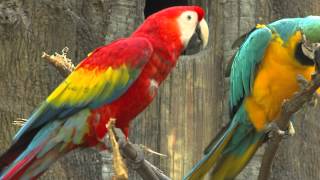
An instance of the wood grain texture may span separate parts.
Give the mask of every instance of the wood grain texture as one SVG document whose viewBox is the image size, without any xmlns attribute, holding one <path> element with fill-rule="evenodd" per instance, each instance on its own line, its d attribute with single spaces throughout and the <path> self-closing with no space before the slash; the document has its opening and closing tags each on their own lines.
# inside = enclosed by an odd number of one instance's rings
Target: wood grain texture
<svg viewBox="0 0 320 180">
<path fill-rule="evenodd" d="M 296 0 L 190 0 L 189 4 L 198 4 L 206 9 L 206 17 L 211 32 L 209 44 L 206 50 L 196 55 L 181 57 L 177 67 L 161 87 L 158 95 L 150 107 L 133 122 L 131 127 L 130 140 L 135 143 L 140 143 L 163 154 L 168 154 L 168 158 L 161 158 L 154 155 L 146 155 L 148 160 L 157 166 L 174 179 L 180 179 L 201 156 L 204 148 L 211 139 L 228 120 L 227 92 L 228 88 L 228 80 L 224 78 L 224 72 L 225 62 L 231 57 L 235 50 L 231 50 L 231 45 L 236 38 L 253 27 L 257 23 L 266 23 L 284 17 L 292 17 L 320 13 L 320 0 L 308 0 L 304 1 Z M 74 60 L 75 64 L 96 47 L 117 38 L 127 36 L 142 22 L 143 14 L 144 0 L 92 0 L 88 1 L 82 0 L 28 1 L 1 0 L 0 5 L 0 126 L 0 152 L 4 151 L 18 127 L 13 126 L 11 122 L 19 117 L 26 118 L 38 104 L 61 82 L 62 78 L 55 69 L 40 59 L 42 51 L 46 50 L 59 51 L 67 45 L 70 50 L 69 57 Z M 297 135 L 284 141 L 283 147 L 275 160 L 272 179 L 317 179 L 320 175 L 319 168 L 320 164 L 317 132 L 319 132 L 319 107 L 314 108 L 306 108 L 296 116 L 295 126 L 297 131 Z M 102 159 L 96 151 L 90 149 L 71 153 L 56 163 L 41 179 L 109 179 L 112 172 L 110 165 L 104 165 L 112 161 L 108 153 L 104 154 Z M 262 150 L 237 179 L 244 180 L 256 179 Z M 134 173 L 129 172 L 130 179 L 142 179 Z"/>
<path fill-rule="evenodd" d="M 42 0 L 20 1 L 6 0 L 0 2 L 0 79 L 0 115 L 1 119 L 0 124 L 1 129 L 0 138 L 0 151 L 3 152 L 10 142 L 11 138 L 19 128 L 12 125 L 12 121 L 19 117 L 27 118 L 32 111 L 63 79 L 55 69 L 41 59 L 41 55 L 42 51 L 52 51 L 52 53 L 60 51 L 63 47 L 68 46 L 70 50 L 68 55 L 76 64 L 95 48 L 105 43 L 105 35 L 114 35 L 114 39 L 120 35 L 125 36 L 133 30 L 139 23 L 137 22 L 141 16 L 136 15 L 142 12 L 136 8 L 141 6 L 129 5 L 133 1 L 109 1 L 93 0 L 89 1 L 83 0 L 74 0 L 66 1 L 62 0 L 52 1 Z M 97 151 L 90 149 L 72 152 L 63 158 L 45 173 L 42 179 L 102 179 L 102 173 L 101 169 L 102 163 L 100 155 Z M 116 19 L 115 13 L 124 12 L 130 13 L 132 18 L 122 18 L 123 21 Z M 123 7 L 120 12 L 116 7 Z M 117 26 L 110 22 L 118 22 Z M 120 27 L 123 23 L 126 28 Z"/>
</svg>

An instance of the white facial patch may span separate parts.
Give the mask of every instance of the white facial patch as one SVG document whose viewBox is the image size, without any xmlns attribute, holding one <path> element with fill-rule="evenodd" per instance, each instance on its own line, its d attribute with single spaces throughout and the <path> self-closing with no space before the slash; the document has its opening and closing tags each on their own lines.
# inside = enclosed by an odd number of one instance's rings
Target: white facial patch
<svg viewBox="0 0 320 180">
<path fill-rule="evenodd" d="M 198 20 L 198 16 L 196 12 L 192 11 L 185 11 L 177 19 L 180 31 L 180 39 L 184 46 L 185 47 L 187 47 L 189 41 L 194 33 L 197 26 Z"/>
</svg>

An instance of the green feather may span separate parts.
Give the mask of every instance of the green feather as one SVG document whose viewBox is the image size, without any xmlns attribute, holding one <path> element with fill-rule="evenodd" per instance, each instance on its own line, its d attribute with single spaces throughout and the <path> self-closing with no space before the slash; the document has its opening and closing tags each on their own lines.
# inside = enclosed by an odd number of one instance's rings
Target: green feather
<svg viewBox="0 0 320 180">
<path fill-rule="evenodd" d="M 268 27 L 258 29 L 251 33 L 238 52 L 235 57 L 232 67 L 231 71 L 230 98 L 231 111 L 234 112 L 238 109 L 234 109 L 240 106 L 242 99 L 250 94 L 253 83 L 255 76 L 255 74 L 257 67 L 262 60 L 266 49 L 269 43 L 272 39 L 272 32 Z"/>
</svg>

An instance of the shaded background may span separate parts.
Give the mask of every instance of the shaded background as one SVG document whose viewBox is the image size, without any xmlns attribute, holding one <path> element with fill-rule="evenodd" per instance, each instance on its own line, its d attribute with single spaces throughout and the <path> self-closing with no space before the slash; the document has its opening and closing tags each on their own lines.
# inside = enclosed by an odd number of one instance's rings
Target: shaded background
<svg viewBox="0 0 320 180">
<path fill-rule="evenodd" d="M 157 166 L 174 179 L 180 179 L 202 155 L 202 150 L 216 133 L 228 120 L 228 111 L 226 97 L 228 86 L 228 80 L 224 76 L 225 64 L 235 51 L 230 48 L 235 39 L 250 29 L 257 23 L 267 23 L 280 18 L 320 14 L 320 0 L 197 0 L 183 0 L 179 1 L 167 0 L 158 1 L 146 0 L 92 0 L 0 0 L 0 152 L 4 151 L 8 146 L 18 127 L 12 125 L 12 121 L 18 118 L 26 118 L 33 110 L 63 79 L 56 70 L 40 58 L 43 50 L 49 53 L 60 52 L 63 47 L 68 46 L 70 50 L 68 55 L 76 64 L 95 48 L 120 37 L 127 37 L 143 21 L 144 15 L 148 15 L 162 8 L 174 5 L 189 4 L 198 4 L 206 10 L 206 16 L 211 32 L 208 47 L 199 54 L 181 57 L 177 67 L 161 87 L 159 94 L 150 107 L 136 119 L 132 125 L 130 136 L 130 140 L 136 143 L 145 145 L 160 153 L 167 154 L 168 158 L 162 158 L 152 155 L 147 155 L 147 159 Z M 284 140 L 279 151 L 272 169 L 272 179 L 278 180 L 287 179 L 320 179 L 319 125 L 319 107 L 304 107 L 296 117 L 295 125 L 297 133 L 294 137 Z M 41 179 L 110 179 L 112 172 L 110 154 L 106 152 L 101 155 L 91 148 L 73 152 L 60 160 L 41 177 Z M 242 174 L 236 179 L 256 179 L 263 150 L 262 148 Z M 135 173 L 131 172 L 130 179 L 140 179 Z"/>
</svg>

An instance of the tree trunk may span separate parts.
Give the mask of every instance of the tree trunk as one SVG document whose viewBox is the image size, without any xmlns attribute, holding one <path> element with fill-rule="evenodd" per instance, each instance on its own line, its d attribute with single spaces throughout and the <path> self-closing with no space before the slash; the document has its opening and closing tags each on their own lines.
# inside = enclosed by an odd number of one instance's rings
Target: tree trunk
<svg viewBox="0 0 320 180">
<path fill-rule="evenodd" d="M 148 160 L 161 169 L 173 179 L 180 179 L 202 155 L 202 151 L 211 139 L 228 120 L 227 94 L 228 82 L 224 77 L 225 62 L 231 57 L 235 50 L 231 50 L 231 45 L 236 38 L 251 29 L 257 23 L 267 23 L 280 18 L 300 16 L 319 13 L 319 0 L 294 1 L 258 0 L 189 0 L 190 4 L 198 4 L 205 8 L 210 31 L 210 40 L 207 49 L 196 55 L 181 57 L 177 67 L 160 88 L 160 92 L 150 107 L 131 124 L 130 140 L 137 144 L 141 143 L 152 149 L 169 156 L 164 158 L 153 155 L 146 155 Z M 116 38 L 128 36 L 142 21 L 144 4 L 144 0 L 89 0 L 50 1 L 46 0 L 1 0 L 0 5 L 0 105 L 0 126 L 2 130 L 0 134 L 0 151 L 3 152 L 8 146 L 12 137 L 19 128 L 10 124 L 17 118 L 27 118 L 32 111 L 63 79 L 55 69 L 39 58 L 43 51 L 59 52 L 63 47 L 68 46 L 70 50 L 68 56 L 72 58 L 76 64 L 95 48 Z M 300 113 L 295 124 L 297 135 L 284 141 L 278 154 L 273 168 L 272 179 L 317 179 L 320 175 L 319 168 L 318 147 L 319 141 L 316 135 L 320 128 L 316 120 L 320 118 L 316 108 L 304 108 L 307 115 Z M 109 179 L 112 172 L 110 165 L 106 165 L 101 168 L 103 163 L 110 164 L 111 160 L 110 154 L 103 152 L 103 159 L 95 150 L 87 149 L 80 151 L 73 152 L 63 158 L 45 173 L 42 179 Z M 259 152 L 238 179 L 256 179 L 258 172 L 263 151 Z M 135 173 L 130 172 L 130 179 L 140 179 Z"/>
<path fill-rule="evenodd" d="M 0 115 L 1 119 L 0 124 L 1 129 L 0 138 L 0 149 L 2 153 L 8 146 L 13 136 L 19 127 L 12 125 L 12 121 L 18 118 L 26 118 L 39 103 L 45 99 L 48 95 L 63 79 L 56 70 L 49 65 L 40 58 L 43 50 L 49 53 L 59 52 L 63 47 L 67 46 L 70 48 L 68 55 L 76 64 L 94 49 L 116 38 L 128 36 L 142 21 L 143 1 L 120 0 L 116 1 L 108 0 L 78 0 L 68 1 L 60 0 L 54 1 L 40 0 L 23 1 L 7 0 L 0 3 L 0 64 L 0 95 L 1 99 L 0 106 Z M 41 179 L 102 179 L 102 174 L 107 180 L 110 173 L 110 166 L 105 166 L 102 172 L 101 170 L 102 162 L 101 157 L 97 151 L 90 149 L 73 152 L 64 157 L 43 175 Z M 107 155 L 104 160 L 108 161 Z"/>
</svg>

